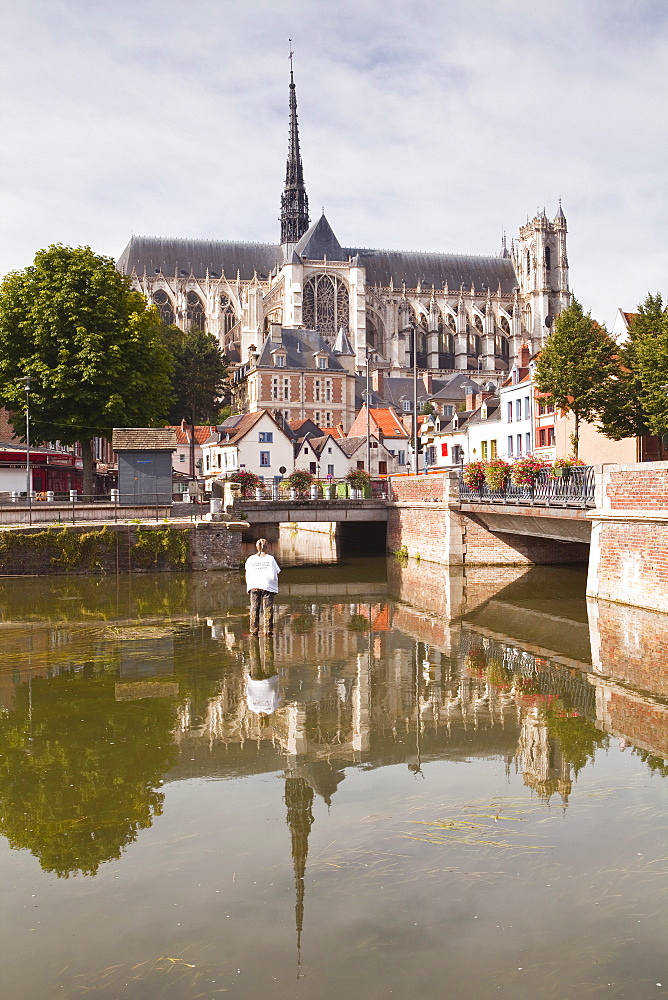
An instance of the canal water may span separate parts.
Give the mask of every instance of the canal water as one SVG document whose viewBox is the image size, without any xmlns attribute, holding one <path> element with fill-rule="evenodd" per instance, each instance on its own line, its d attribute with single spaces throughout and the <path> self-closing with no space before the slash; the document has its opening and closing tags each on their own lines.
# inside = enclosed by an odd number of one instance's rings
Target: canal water
<svg viewBox="0 0 668 1000">
<path fill-rule="evenodd" d="M 240 573 L 0 580 L 0 914 L 3 1000 L 97 997 L 124 1000 L 198 1000 L 219 997 L 326 1000 L 445 997 L 550 1000 L 596 997 L 653 998 L 668 995 L 668 826 L 668 617 L 586 601 L 582 569 L 482 569 L 462 575 L 432 564 L 351 556 L 331 565 L 288 566 L 282 571 L 275 639 L 250 638 Z M 327 559 L 327 543 L 309 538 L 308 560 Z M 293 538 L 284 552 L 286 563 L 299 561 Z"/>
</svg>

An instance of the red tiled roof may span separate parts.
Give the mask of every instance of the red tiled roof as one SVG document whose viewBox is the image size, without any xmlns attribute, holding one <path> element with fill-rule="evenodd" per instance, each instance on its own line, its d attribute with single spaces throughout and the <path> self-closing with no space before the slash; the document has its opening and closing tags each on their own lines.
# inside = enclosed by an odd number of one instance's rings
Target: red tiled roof
<svg viewBox="0 0 668 1000">
<path fill-rule="evenodd" d="M 370 408 L 370 416 L 375 423 L 382 436 L 394 438 L 404 437 L 408 436 L 404 428 L 398 419 L 394 410 L 389 408 L 378 409 L 376 408 Z"/>
<path fill-rule="evenodd" d="M 188 445 L 190 442 L 190 425 L 172 425 L 166 429 L 174 429 L 176 433 L 176 445 Z M 195 440 L 196 444 L 201 444 L 209 438 L 214 429 L 214 425 L 195 425 Z"/>
<path fill-rule="evenodd" d="M 321 427 L 322 435 L 324 436 L 328 435 L 334 438 L 341 438 L 346 437 L 342 430 L 338 427 L 332 428 L 325 427 Z"/>
</svg>

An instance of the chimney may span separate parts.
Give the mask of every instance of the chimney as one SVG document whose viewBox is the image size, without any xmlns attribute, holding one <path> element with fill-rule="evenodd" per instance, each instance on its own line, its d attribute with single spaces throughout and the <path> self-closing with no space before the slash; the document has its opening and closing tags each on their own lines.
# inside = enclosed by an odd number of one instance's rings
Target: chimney
<svg viewBox="0 0 668 1000">
<path fill-rule="evenodd" d="M 272 343 L 277 344 L 282 344 L 282 325 L 279 323 L 270 323 L 270 338 Z"/>
<path fill-rule="evenodd" d="M 371 386 L 375 394 L 382 396 L 384 387 L 383 382 L 383 371 L 380 369 L 376 369 L 371 374 Z"/>
<path fill-rule="evenodd" d="M 519 360 L 519 368 L 528 368 L 530 359 L 530 347 L 526 344 L 522 344 L 520 348 L 518 362 Z"/>
<path fill-rule="evenodd" d="M 478 404 L 478 392 L 473 390 L 468 390 L 466 396 L 466 402 L 465 407 L 467 411 L 474 410 Z"/>
<path fill-rule="evenodd" d="M 432 384 L 432 373 L 426 371 L 422 373 L 422 377 L 425 388 L 428 394 L 431 395 L 433 391 Z"/>
</svg>

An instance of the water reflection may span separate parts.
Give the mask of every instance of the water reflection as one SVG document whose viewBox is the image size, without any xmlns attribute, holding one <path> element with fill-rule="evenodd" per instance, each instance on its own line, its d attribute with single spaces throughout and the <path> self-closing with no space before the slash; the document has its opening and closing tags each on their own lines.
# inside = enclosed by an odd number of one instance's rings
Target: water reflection
<svg viewBox="0 0 668 1000">
<path fill-rule="evenodd" d="M 12 849 L 31 852 L 46 873 L 103 877 L 105 862 L 129 856 L 129 845 L 150 863 L 143 835 L 170 817 L 170 798 L 196 778 L 225 790 L 251 780 L 281 781 L 284 858 L 290 861 L 295 937 L 300 960 L 304 929 L 330 918 L 326 899 L 308 879 L 315 837 L 321 869 L 328 817 L 349 816 L 354 827 L 368 821 L 365 797 L 386 788 L 375 808 L 398 810 L 406 821 L 433 825 L 421 848 L 470 852 L 476 846 L 467 806 L 443 822 L 444 807 L 429 800 L 446 767 L 468 766 L 470 803 L 495 801 L 491 824 L 510 815 L 502 786 L 485 784 L 490 764 L 499 764 L 509 787 L 516 780 L 532 802 L 571 813 L 583 773 L 631 758 L 656 780 L 668 775 L 668 617 L 585 600 L 583 575 L 573 570 L 484 569 L 457 574 L 432 564 L 362 561 L 345 565 L 284 570 L 276 606 L 276 637 L 249 636 L 246 594 L 240 574 L 147 577 L 124 581 L 50 580 L 0 583 L 0 829 Z M 235 874 L 252 845 L 261 871 L 264 832 L 250 823 L 233 862 Z M 410 784 L 398 806 L 388 781 L 400 782 L 399 772 Z M 366 881 L 365 888 L 382 908 L 382 885 Z M 379 844 L 388 839 L 381 821 L 371 828 Z M 367 967 L 388 986 L 372 953 Z M 197 877 L 206 884 L 208 860 L 205 851 Z M 467 857 L 452 853 L 452 870 L 460 870 Z M 606 758 L 601 752 L 618 747 L 625 753 Z M 531 996 L 552 996 L 534 984 Z M 207 828 L 204 811 L 195 835 Z"/>
</svg>

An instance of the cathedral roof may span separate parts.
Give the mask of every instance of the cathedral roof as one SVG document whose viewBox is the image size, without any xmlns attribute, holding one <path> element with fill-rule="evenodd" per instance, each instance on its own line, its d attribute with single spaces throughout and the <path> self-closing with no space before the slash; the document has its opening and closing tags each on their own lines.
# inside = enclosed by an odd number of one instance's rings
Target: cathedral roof
<svg viewBox="0 0 668 1000">
<path fill-rule="evenodd" d="M 150 275 L 162 273 L 167 277 L 177 276 L 188 277 L 191 273 L 197 278 L 205 278 L 208 270 L 211 277 L 218 278 L 224 273 L 228 279 L 235 280 L 238 272 L 241 280 L 251 280 L 256 273 L 259 279 L 267 279 L 272 271 L 283 262 L 280 246 L 259 243 L 174 239 L 133 236 L 118 260 L 117 267 L 122 274 L 130 274 L 134 271 L 140 276 L 145 272 Z"/>
<path fill-rule="evenodd" d="M 395 288 L 405 282 L 407 288 L 415 288 L 420 281 L 423 288 L 433 286 L 440 290 L 446 282 L 451 294 L 463 285 L 466 292 L 473 285 L 478 292 L 486 286 L 495 294 L 500 284 L 502 294 L 511 294 L 518 282 L 511 259 L 492 256 L 478 256 L 437 253 L 346 248 L 344 252 L 347 257 L 359 256 L 360 265 L 366 268 L 366 285 L 389 286 L 391 278 Z"/>
<path fill-rule="evenodd" d="M 295 246 L 295 253 L 305 259 L 319 261 L 326 259 L 332 261 L 339 261 L 346 262 L 351 254 L 343 250 L 323 213 L 318 221 L 312 225 Z"/>
<path fill-rule="evenodd" d="M 324 214 L 304 235 L 294 249 L 301 257 L 312 260 L 344 261 L 357 256 L 360 265 L 366 268 L 366 286 L 387 286 L 392 282 L 396 288 L 405 283 L 408 288 L 415 288 L 420 281 L 423 288 L 433 286 L 441 290 L 446 282 L 451 294 L 463 286 L 467 293 L 473 285 L 478 293 L 485 287 L 495 293 L 499 285 L 503 294 L 511 294 L 518 283 L 511 258 L 350 248 L 341 248 Z M 187 277 L 192 273 L 195 278 L 206 278 L 207 269 L 211 278 L 219 278 L 223 273 L 229 279 L 251 280 L 255 274 L 263 280 L 284 263 L 283 250 L 279 245 L 243 242 L 172 239 L 133 236 L 118 260 L 117 267 L 122 274 L 141 274 Z"/>
</svg>

